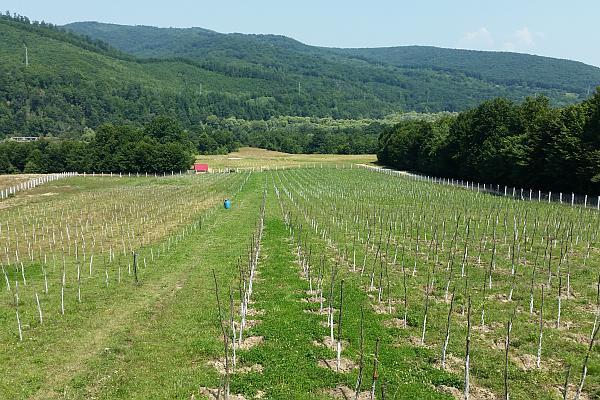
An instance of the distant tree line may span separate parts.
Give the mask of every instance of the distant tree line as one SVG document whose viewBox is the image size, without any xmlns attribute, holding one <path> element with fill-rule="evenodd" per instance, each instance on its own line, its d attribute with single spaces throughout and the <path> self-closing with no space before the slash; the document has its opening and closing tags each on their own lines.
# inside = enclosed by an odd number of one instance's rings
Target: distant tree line
<svg viewBox="0 0 600 400">
<path fill-rule="evenodd" d="M 222 119 L 211 115 L 205 123 L 200 123 L 189 129 L 184 129 L 178 120 L 167 116 L 159 116 L 144 126 L 104 124 L 95 131 L 89 129 L 75 136 L 83 139 L 67 139 L 47 138 L 35 142 L 21 143 L 8 140 L 0 144 L 0 173 L 50 173 L 67 171 L 88 172 L 158 172 L 186 170 L 191 166 L 194 154 L 225 154 L 236 150 L 243 145 L 292 153 L 363 154 L 376 152 L 378 138 L 388 121 L 360 120 L 335 120 L 330 118 L 288 117 L 273 118 L 267 121 L 250 121 L 233 118 Z"/>
<path fill-rule="evenodd" d="M 118 126 L 108 124 L 102 126 L 93 134 L 89 142 L 78 140 L 42 140 L 35 142 L 22 143 L 7 141 L 0 144 L 0 173 L 51 173 L 68 171 L 83 172 L 128 172 L 135 173 L 139 172 L 158 173 L 174 171 L 187 170 L 193 161 L 195 151 L 193 143 L 178 123 L 171 118 L 159 117 L 142 128 L 124 125 Z"/>
<path fill-rule="evenodd" d="M 236 118 L 219 118 L 215 116 L 209 116 L 206 121 L 197 125 L 190 129 L 190 138 L 195 143 L 199 154 L 225 154 L 235 150 L 241 146 L 248 146 L 292 153 L 355 154 L 373 154 L 377 149 L 377 141 L 379 136 L 388 122 L 384 120 L 338 120 L 331 118 L 297 117 L 274 117 L 266 121 L 258 120 L 248 120 Z"/>
<path fill-rule="evenodd" d="M 595 194 L 600 193 L 600 87 L 591 98 L 581 103 L 563 108 L 553 108 L 546 97 L 529 98 L 519 104 L 502 98 L 486 101 L 476 108 L 434 121 L 405 121 L 388 128 L 380 135 L 377 155 L 380 163 L 399 169 L 408 170 L 438 176 L 517 186 L 525 188 L 558 190 L 568 192 Z"/>
</svg>

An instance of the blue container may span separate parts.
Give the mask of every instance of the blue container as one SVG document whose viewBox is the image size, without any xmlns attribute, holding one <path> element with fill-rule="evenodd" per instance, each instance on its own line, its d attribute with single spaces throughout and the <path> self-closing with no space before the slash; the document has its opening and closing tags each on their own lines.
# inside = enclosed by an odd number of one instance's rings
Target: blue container
<svg viewBox="0 0 600 400">
<path fill-rule="evenodd" d="M 224 208 L 226 209 L 230 209 L 231 207 L 231 201 L 228 199 L 227 198 L 224 202 Z"/>
</svg>

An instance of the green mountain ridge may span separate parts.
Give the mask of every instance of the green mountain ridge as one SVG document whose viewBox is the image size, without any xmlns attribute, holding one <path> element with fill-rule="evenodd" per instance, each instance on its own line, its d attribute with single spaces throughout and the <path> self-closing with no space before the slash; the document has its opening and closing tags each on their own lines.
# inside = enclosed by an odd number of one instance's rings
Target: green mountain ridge
<svg viewBox="0 0 600 400">
<path fill-rule="evenodd" d="M 259 34 L 224 34 L 201 28 L 159 28 L 147 26 L 131 26 L 90 22 L 78 22 L 64 26 L 70 30 L 101 40 L 127 53 L 142 57 L 157 57 L 180 56 L 195 59 L 203 59 L 224 55 L 268 66 L 268 62 L 261 62 L 266 54 L 273 52 L 280 56 L 291 58 L 290 52 L 340 62 L 364 61 L 372 66 L 391 66 L 400 68 L 427 69 L 462 74 L 478 79 L 503 85 L 536 87 L 542 89 L 559 89 L 577 94 L 587 94 L 587 89 L 600 85 L 600 68 L 575 61 L 518 53 L 439 48 L 431 46 L 405 46 L 374 48 L 333 48 L 309 46 L 294 39 L 279 35 Z"/>
<path fill-rule="evenodd" d="M 592 89 L 597 86 L 600 75 L 600 68 L 589 65 L 576 61 L 520 53 L 496 51 L 485 51 L 441 48 L 430 46 L 403 46 L 399 47 L 331 49 L 337 53 L 360 59 L 394 65 L 400 67 L 428 68 L 447 71 L 459 71 L 470 76 L 496 83 L 513 85 L 517 84 L 534 86 L 542 88 L 558 88 L 578 93 L 587 92 L 588 87 Z M 521 64 L 526 64 L 528 68 L 520 68 Z"/>
<path fill-rule="evenodd" d="M 401 62 L 391 56 L 356 54 L 356 49 L 325 49 L 306 45 L 293 39 L 276 35 L 223 34 L 200 28 L 180 29 L 114 25 L 88 22 L 71 24 L 64 28 L 29 21 L 26 17 L 2 15 L 0 20 L 0 138 L 12 135 L 51 135 L 67 137 L 80 137 L 85 128 L 95 128 L 104 123 L 144 124 L 159 114 L 177 118 L 188 129 L 206 121 L 209 116 L 264 120 L 279 116 L 332 117 L 338 119 L 380 118 L 393 113 L 408 111 L 428 112 L 464 110 L 490 98 L 502 96 L 519 101 L 528 96 L 544 94 L 556 105 L 570 104 L 585 98 L 584 80 L 569 79 L 574 64 L 566 63 L 565 72 L 545 87 L 535 87 L 524 81 L 517 84 L 502 84 L 477 75 L 476 70 L 455 71 L 450 63 L 421 67 L 417 65 L 397 66 Z M 586 72 L 600 83 L 600 69 L 585 65 Z M 24 44 L 28 47 L 29 65 L 25 67 Z"/>
</svg>

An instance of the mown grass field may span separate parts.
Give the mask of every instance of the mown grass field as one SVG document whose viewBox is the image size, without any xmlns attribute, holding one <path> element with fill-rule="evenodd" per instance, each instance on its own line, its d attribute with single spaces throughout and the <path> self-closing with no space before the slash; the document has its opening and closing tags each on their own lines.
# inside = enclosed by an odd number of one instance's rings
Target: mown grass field
<svg viewBox="0 0 600 400">
<path fill-rule="evenodd" d="M 167 399 L 214 398 L 228 386 L 231 399 L 313 399 L 352 398 L 360 375 L 359 398 L 396 399 L 450 399 L 464 396 L 467 335 L 470 339 L 469 392 L 471 399 L 501 399 L 508 389 L 511 399 L 562 399 L 568 370 L 567 398 L 574 398 L 581 381 L 585 356 L 589 356 L 580 400 L 600 397 L 600 357 L 596 343 L 590 347 L 592 332 L 597 330 L 599 258 L 597 238 L 600 219 L 596 211 L 553 204 L 517 201 L 360 169 L 336 168 L 332 161 L 323 167 L 280 170 L 156 178 L 72 178 L 53 182 L 5 201 L 0 212 L 0 258 L 4 272 L 0 279 L 0 399 Z M 221 207 L 222 198 L 232 198 L 231 210 Z M 337 366 L 337 342 L 341 343 L 340 370 Z M 440 364 L 447 336 L 445 368 Z M 512 327 L 506 353 L 508 323 Z M 333 331 L 328 310 L 333 310 Z"/>
<path fill-rule="evenodd" d="M 260 167 L 271 168 L 281 167 L 316 166 L 320 167 L 322 165 L 328 166 L 358 164 L 370 164 L 375 163 L 377 159 L 375 155 L 342 155 L 320 154 L 292 154 L 261 149 L 248 147 L 244 147 L 235 152 L 224 155 L 219 155 L 197 156 L 197 162 L 208 163 L 210 168 L 256 168 L 260 169 Z"/>
</svg>

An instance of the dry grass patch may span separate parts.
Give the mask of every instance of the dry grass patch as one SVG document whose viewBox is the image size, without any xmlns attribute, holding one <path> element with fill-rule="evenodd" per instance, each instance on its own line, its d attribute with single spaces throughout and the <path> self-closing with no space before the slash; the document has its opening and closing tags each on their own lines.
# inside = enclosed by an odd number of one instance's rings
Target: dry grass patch
<svg viewBox="0 0 600 400">
<path fill-rule="evenodd" d="M 340 361 L 339 370 L 337 364 L 337 359 L 333 359 L 319 360 L 318 365 L 320 367 L 343 373 L 347 373 L 358 367 L 356 363 L 349 359 L 342 357 L 341 356 Z"/>
<path fill-rule="evenodd" d="M 348 400 L 352 400 L 356 399 L 356 394 L 355 390 L 350 388 L 346 386 L 337 386 L 336 388 L 324 390 L 324 394 L 332 397 L 336 399 Z M 370 400 L 370 391 L 364 391 L 359 393 L 358 400 Z"/>
</svg>

